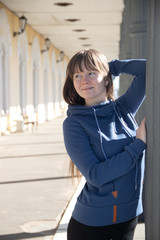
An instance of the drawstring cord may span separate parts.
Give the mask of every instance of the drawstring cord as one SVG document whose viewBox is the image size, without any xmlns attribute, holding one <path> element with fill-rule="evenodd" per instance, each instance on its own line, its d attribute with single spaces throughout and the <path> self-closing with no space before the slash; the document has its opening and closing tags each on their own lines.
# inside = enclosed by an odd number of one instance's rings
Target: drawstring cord
<svg viewBox="0 0 160 240">
<path fill-rule="evenodd" d="M 104 151 L 103 144 L 102 132 L 99 125 L 96 113 L 96 109 L 94 108 L 93 107 L 94 113 L 94 114 L 97 126 L 99 135 L 100 135 L 101 149 L 104 156 L 107 161 L 107 157 Z M 117 190 L 116 189 L 116 184 L 114 180 L 112 181 L 113 183 L 113 191 Z M 107 163 L 108 165 L 108 162 Z"/>
<path fill-rule="evenodd" d="M 98 121 L 96 114 L 96 110 L 97 109 L 93 108 L 94 112 L 94 114 L 96 122 L 98 129 L 98 130 L 100 137 L 101 146 L 102 152 L 106 160 L 107 160 L 107 157 L 104 151 L 103 144 L 102 134 Z"/>
</svg>

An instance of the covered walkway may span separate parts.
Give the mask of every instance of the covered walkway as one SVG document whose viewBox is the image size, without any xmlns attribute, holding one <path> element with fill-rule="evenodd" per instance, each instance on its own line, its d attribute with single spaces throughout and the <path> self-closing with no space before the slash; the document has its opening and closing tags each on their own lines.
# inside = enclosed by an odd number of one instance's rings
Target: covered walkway
<svg viewBox="0 0 160 240">
<path fill-rule="evenodd" d="M 1 135 L 8 135 L 14 133 L 26 134 L 28 125 L 34 125 L 41 129 L 41 124 L 52 121 L 64 114 L 66 107 L 62 97 L 62 91 L 65 75 L 66 66 L 71 56 L 76 52 L 84 48 L 95 48 L 105 54 L 109 60 L 116 58 L 124 59 L 129 58 L 147 58 L 146 80 L 147 78 L 146 91 L 147 95 L 145 103 L 143 107 L 137 114 L 137 119 L 139 123 L 145 115 L 146 116 L 148 145 L 147 149 L 145 187 L 144 197 L 145 215 L 145 238 L 148 240 L 160 240 L 160 186 L 160 179 L 159 175 L 160 167 L 160 140 L 160 86 L 159 82 L 160 70 L 160 32 L 159 28 L 160 16 L 160 0 L 93 0 L 85 1 L 73 0 L 75 1 L 37 0 L 0 0 L 0 129 Z M 126 90 L 130 83 L 129 78 L 120 78 L 120 82 L 119 94 L 121 95 Z M 20 20 L 27 19 L 27 25 L 20 26 Z M 36 129 L 34 127 L 32 134 L 35 134 Z M 7 152 L 5 147 L 4 154 Z"/>
<path fill-rule="evenodd" d="M 63 100 L 62 91 L 65 75 L 66 68 L 69 58 L 78 51 L 85 48 L 94 48 L 106 54 L 108 59 L 119 58 L 120 25 L 122 21 L 122 13 L 124 6 L 123 0 L 105 0 L 95 1 L 97 0 L 81 1 L 75 0 L 70 2 L 45 0 L 25 1 L 27 0 L 1 0 L 0 5 L 0 99 L 1 122 L 0 129 L 2 134 L 9 132 L 24 131 L 25 127 L 22 123 L 29 122 L 41 123 L 63 114 L 66 105 Z"/>
</svg>

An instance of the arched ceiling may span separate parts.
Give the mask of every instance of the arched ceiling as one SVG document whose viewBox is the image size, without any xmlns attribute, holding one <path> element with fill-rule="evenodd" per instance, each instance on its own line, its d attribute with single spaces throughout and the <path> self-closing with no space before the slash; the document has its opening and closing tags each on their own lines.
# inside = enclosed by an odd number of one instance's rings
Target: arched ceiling
<svg viewBox="0 0 160 240">
<path fill-rule="evenodd" d="M 123 0 L 69 0 L 65 1 L 59 0 L 1 0 L 2 3 L 18 16 L 24 15 L 27 19 L 27 23 L 46 38 L 47 37 L 51 40 L 52 44 L 70 57 L 78 51 L 85 48 L 94 48 L 102 52 L 107 56 L 108 60 L 119 57 L 120 26 L 122 21 L 122 13 L 124 6 Z"/>
</svg>

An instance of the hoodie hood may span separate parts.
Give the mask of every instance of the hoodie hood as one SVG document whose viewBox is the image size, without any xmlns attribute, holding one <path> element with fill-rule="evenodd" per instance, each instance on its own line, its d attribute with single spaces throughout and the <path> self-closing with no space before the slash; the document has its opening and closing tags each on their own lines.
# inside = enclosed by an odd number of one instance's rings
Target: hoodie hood
<svg viewBox="0 0 160 240">
<path fill-rule="evenodd" d="M 129 121 L 130 122 L 131 120 L 132 124 L 131 124 L 134 129 L 137 129 L 137 124 L 133 118 L 131 114 L 122 113 L 123 111 L 118 107 L 117 102 L 110 99 L 110 100 L 104 102 L 98 105 L 87 107 L 89 106 L 79 105 L 70 105 L 68 106 L 67 115 L 69 117 L 89 116 L 87 117 L 94 116 L 99 131 L 99 123 L 98 119 L 102 117 L 103 118 L 104 117 L 110 119 L 114 119 L 114 117 L 112 116 L 116 115 L 120 123 L 123 127 L 124 131 L 128 134 L 127 135 L 133 139 L 132 132 L 132 130 L 128 128 L 128 117 L 130 118 Z"/>
<path fill-rule="evenodd" d="M 97 117 L 106 117 L 112 115 L 114 111 L 114 109 L 116 105 L 115 101 L 111 100 L 108 100 L 98 105 L 92 106 L 90 107 L 82 105 L 69 105 L 68 108 L 67 112 L 67 116 L 84 115 L 93 115 L 93 109 L 96 109 L 96 113 Z"/>
</svg>

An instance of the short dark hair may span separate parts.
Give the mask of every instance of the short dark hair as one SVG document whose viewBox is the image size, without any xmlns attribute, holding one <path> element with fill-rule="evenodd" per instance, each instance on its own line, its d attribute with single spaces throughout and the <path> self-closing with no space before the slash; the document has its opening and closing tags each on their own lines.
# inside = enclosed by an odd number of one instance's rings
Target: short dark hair
<svg viewBox="0 0 160 240">
<path fill-rule="evenodd" d="M 72 57 L 68 64 L 66 72 L 66 80 L 63 89 L 63 96 L 65 101 L 70 105 L 84 105 L 85 103 L 85 99 L 80 96 L 79 96 L 74 87 L 73 82 L 73 77 L 74 73 L 78 70 L 82 71 L 82 62 L 87 70 L 96 70 L 103 74 L 105 79 L 108 83 L 106 87 L 106 94 L 108 98 L 109 99 L 113 99 L 113 83 L 111 74 L 109 70 L 109 67 L 108 62 L 105 56 L 97 51 L 98 50 L 90 49 L 88 50 L 84 50 L 77 53 Z"/>
</svg>

